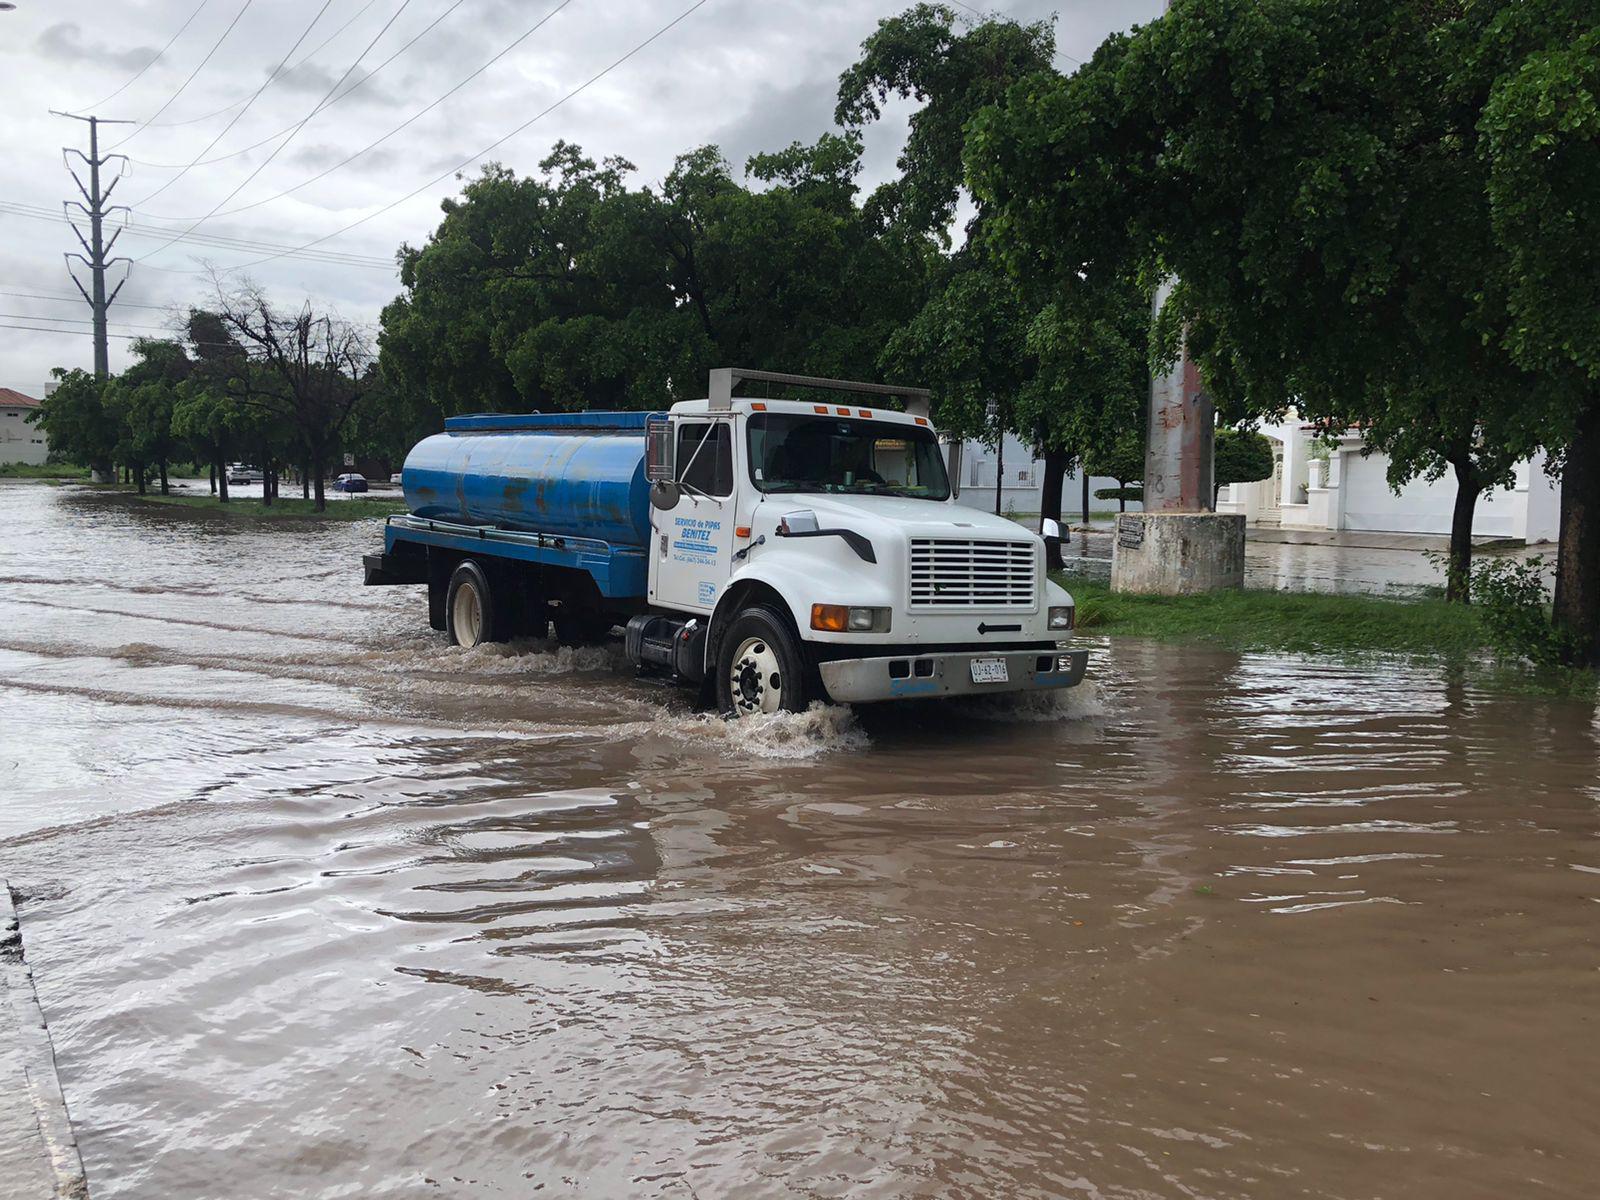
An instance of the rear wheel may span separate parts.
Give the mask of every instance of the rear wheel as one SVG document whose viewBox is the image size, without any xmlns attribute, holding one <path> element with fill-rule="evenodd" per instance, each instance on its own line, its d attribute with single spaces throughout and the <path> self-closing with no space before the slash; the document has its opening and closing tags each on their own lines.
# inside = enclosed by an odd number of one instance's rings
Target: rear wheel
<svg viewBox="0 0 1600 1200">
<path fill-rule="evenodd" d="M 478 563 L 466 559 L 456 567 L 451 577 L 445 604 L 445 613 L 449 637 L 453 644 L 469 648 L 489 642 L 505 640 L 501 627 L 495 597 L 486 573 Z"/>
<path fill-rule="evenodd" d="M 781 616 L 768 608 L 757 607 L 743 610 L 732 620 L 719 643 L 716 682 L 719 707 L 735 716 L 804 711 L 807 702 L 805 670 L 796 639 Z"/>
</svg>

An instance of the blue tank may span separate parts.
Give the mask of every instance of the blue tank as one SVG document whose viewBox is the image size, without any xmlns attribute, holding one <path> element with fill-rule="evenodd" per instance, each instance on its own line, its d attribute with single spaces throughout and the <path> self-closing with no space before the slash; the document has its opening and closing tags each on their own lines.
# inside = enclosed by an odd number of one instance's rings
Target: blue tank
<svg viewBox="0 0 1600 1200">
<path fill-rule="evenodd" d="M 592 412 L 584 413 L 462 416 L 446 420 L 446 432 L 426 438 L 414 447 L 405 461 L 401 482 L 409 509 L 415 516 L 573 537 L 594 538 L 617 544 L 643 546 L 649 537 L 649 495 L 645 477 L 646 423 L 651 414 L 640 412 Z"/>
</svg>

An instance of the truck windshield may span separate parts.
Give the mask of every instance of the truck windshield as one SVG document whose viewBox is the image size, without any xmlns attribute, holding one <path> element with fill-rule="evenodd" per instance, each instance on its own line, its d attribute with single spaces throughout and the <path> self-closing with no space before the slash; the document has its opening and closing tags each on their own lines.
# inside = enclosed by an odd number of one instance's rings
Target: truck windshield
<svg viewBox="0 0 1600 1200">
<path fill-rule="evenodd" d="M 756 487 L 765 493 L 816 492 L 889 495 L 943 501 L 950 496 L 950 486 L 938 444 L 931 430 L 894 423 L 793 414 L 753 413 L 748 422 L 751 475 Z"/>
</svg>

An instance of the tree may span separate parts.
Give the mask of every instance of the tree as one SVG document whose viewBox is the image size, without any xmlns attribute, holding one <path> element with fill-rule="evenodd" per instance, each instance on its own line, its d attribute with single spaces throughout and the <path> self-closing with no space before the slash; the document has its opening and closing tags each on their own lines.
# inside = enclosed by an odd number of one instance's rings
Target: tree
<svg viewBox="0 0 1600 1200">
<path fill-rule="evenodd" d="M 191 308 L 186 326 L 193 365 L 188 378 L 180 385 L 173 409 L 174 434 L 190 443 L 200 457 L 210 464 L 217 481 L 220 502 L 229 503 L 228 464 L 234 451 L 247 444 L 252 426 L 251 415 L 229 387 L 249 365 L 242 347 L 231 337 L 223 320 L 215 313 Z"/>
<path fill-rule="evenodd" d="M 173 431 L 173 410 L 179 387 L 188 376 L 192 365 L 183 346 L 170 339 L 140 338 L 132 344 L 136 360 L 108 382 L 104 395 L 107 415 L 118 428 L 117 458 L 133 467 L 139 493 L 144 494 L 147 468 L 156 467 L 163 495 L 169 493 L 168 466 L 178 448 L 180 438 Z"/>
<path fill-rule="evenodd" d="M 1103 489 L 1095 494 L 1102 499 L 1116 498 L 1119 503 L 1119 512 L 1126 511 L 1126 500 L 1143 498 L 1140 491 L 1136 496 L 1128 484 L 1142 480 L 1145 465 L 1146 437 L 1143 426 L 1136 423 L 1126 427 L 1099 447 L 1086 463 L 1086 473 L 1112 478 L 1117 481 L 1118 486 L 1112 494 Z"/>
<path fill-rule="evenodd" d="M 1505 352 L 1504 255 L 1492 232 L 1478 125 L 1483 109 L 1462 81 L 1466 32 L 1500 5 L 1357 0 L 1336 6 L 1301 0 L 1180 0 L 1163 19 L 1105 43 L 1088 66 L 1066 81 L 1035 79 L 1013 87 L 1004 107 L 981 118 L 968 163 L 976 191 L 992 203 L 1013 258 L 1070 279 L 1108 255 L 1181 279 L 1163 316 L 1167 337 L 1183 325 L 1208 387 L 1231 416 L 1281 412 L 1291 404 L 1326 428 L 1354 427 L 1392 458 L 1391 482 L 1452 471 L 1459 495 L 1452 539 L 1452 597 L 1463 600 L 1475 500 L 1539 443 L 1535 412 L 1553 397 L 1550 382 Z"/>
<path fill-rule="evenodd" d="M 1214 447 L 1214 495 L 1223 486 L 1239 483 L 1257 482 L 1272 477 L 1275 467 L 1275 458 L 1271 440 L 1257 431 L 1222 428 L 1216 432 Z"/>
<path fill-rule="evenodd" d="M 315 511 L 326 511 L 325 474 L 347 420 L 368 385 L 370 352 L 357 327 L 328 313 L 316 313 L 308 301 L 295 311 L 278 310 L 260 289 L 249 285 L 231 294 L 218 290 L 216 315 L 254 362 L 233 382 L 234 394 L 245 403 L 281 419 L 293 442 L 301 449 L 313 483 Z M 265 462 L 264 498 L 270 499 L 273 471 Z"/>
<path fill-rule="evenodd" d="M 117 426 L 108 416 L 104 402 L 104 384 L 91 373 L 78 369 L 53 368 L 52 374 L 57 382 L 56 388 L 41 400 L 39 408 L 27 418 L 45 430 L 53 453 L 88 466 L 98 475 L 112 475 L 116 464 Z"/>
<path fill-rule="evenodd" d="M 1481 107 L 1479 154 L 1488 171 L 1487 191 L 1494 235 L 1504 254 L 1506 322 L 1501 340 L 1518 364 L 1555 383 L 1539 416 L 1541 441 L 1551 448 L 1563 483 L 1554 612 L 1576 662 L 1600 668 L 1600 308 L 1594 286 L 1600 275 L 1600 198 L 1594 182 L 1600 175 L 1600 29 L 1595 29 L 1592 5 L 1545 0 L 1511 8 L 1476 4 L 1469 7 L 1474 35 L 1460 79 L 1464 102 Z"/>
<path fill-rule="evenodd" d="M 941 428 L 956 435 L 1002 439 L 1009 430 L 1019 433 L 1045 460 L 1040 519 L 1061 520 L 1063 480 L 1068 470 L 1129 416 L 1142 391 L 1148 305 L 1130 274 L 1098 273 L 1081 276 L 1071 287 L 1007 260 L 996 242 L 984 196 L 974 196 L 976 213 L 966 225 L 964 243 L 946 261 L 922 314 L 886 344 L 883 362 L 901 372 L 916 371 L 935 391 Z M 852 131 L 878 119 L 889 96 L 918 101 L 898 163 L 899 177 L 878 188 L 866 210 L 888 228 L 903 227 L 949 242 L 949 229 L 962 200 L 967 142 L 975 115 L 1004 99 L 1010 88 L 1039 75 L 1051 77 L 1054 40 L 1049 24 L 989 18 L 963 26 L 952 8 L 921 3 L 899 16 L 883 20 L 863 45 L 862 57 L 841 76 L 836 119 Z M 998 420 L 992 424 L 983 418 L 992 401 Z"/>
<path fill-rule="evenodd" d="M 920 305 L 931 255 L 927 239 L 875 230 L 856 201 L 860 139 L 827 134 L 817 142 L 754 157 L 747 167 L 766 187 L 759 191 L 737 182 L 715 146 L 680 155 L 660 190 L 628 187 L 632 166 L 621 159 L 592 160 L 571 144 L 559 143 L 531 179 L 492 165 L 444 205 L 445 216 L 424 247 L 402 249 L 402 294 L 384 310 L 380 370 L 385 400 L 412 435 L 430 432 L 455 411 L 492 409 L 658 408 L 702 393 L 706 370 L 722 364 L 758 365 L 814 375 L 870 375 L 883 343 Z"/>
</svg>

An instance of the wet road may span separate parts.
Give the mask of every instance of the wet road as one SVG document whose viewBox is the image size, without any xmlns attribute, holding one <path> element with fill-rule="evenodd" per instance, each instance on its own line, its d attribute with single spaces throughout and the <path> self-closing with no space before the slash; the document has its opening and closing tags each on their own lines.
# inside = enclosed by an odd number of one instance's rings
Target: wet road
<svg viewBox="0 0 1600 1200">
<path fill-rule="evenodd" d="M 1593 1197 L 1600 1172 L 1600 729 L 1590 704 L 1488 695 L 1470 680 L 1415 666 L 1361 667 L 1123 642 L 1095 654 L 1096 684 L 1060 707 L 836 711 L 729 727 L 623 670 L 612 651 L 453 651 L 430 631 L 412 589 L 360 589 L 356 556 L 376 539 L 375 525 L 235 524 L 64 488 L 0 484 L 0 870 L 22 893 L 27 944 L 96 1196 L 1079 1197 Z"/>
</svg>

